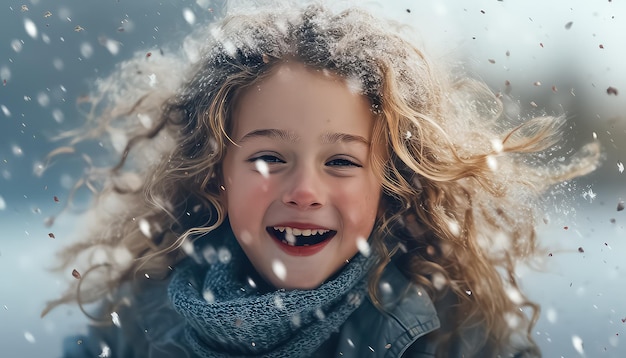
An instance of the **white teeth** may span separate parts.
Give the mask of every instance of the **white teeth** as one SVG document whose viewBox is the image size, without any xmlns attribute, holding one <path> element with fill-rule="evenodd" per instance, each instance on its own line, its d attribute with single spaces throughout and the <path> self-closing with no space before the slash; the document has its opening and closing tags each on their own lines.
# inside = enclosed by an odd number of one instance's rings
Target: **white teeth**
<svg viewBox="0 0 626 358">
<path fill-rule="evenodd" d="M 331 230 L 317 229 L 302 229 L 287 227 L 278 227 L 276 226 L 272 228 L 280 232 L 285 232 L 287 236 L 291 235 L 296 236 L 304 236 L 321 235 L 329 232 Z"/>
</svg>

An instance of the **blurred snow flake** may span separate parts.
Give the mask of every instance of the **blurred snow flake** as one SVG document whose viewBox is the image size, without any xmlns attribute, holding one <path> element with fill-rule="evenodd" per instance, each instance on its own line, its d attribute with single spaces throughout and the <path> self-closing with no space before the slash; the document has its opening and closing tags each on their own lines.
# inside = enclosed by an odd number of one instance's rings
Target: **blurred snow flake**
<svg viewBox="0 0 626 358">
<path fill-rule="evenodd" d="M 22 149 L 18 146 L 17 145 L 13 145 L 12 148 L 12 152 L 16 157 L 20 157 L 24 154 Z"/>
<path fill-rule="evenodd" d="M 457 236 L 458 237 L 460 233 L 460 228 L 458 222 L 455 220 L 450 220 L 448 223 L 448 228 L 453 236 Z"/>
<path fill-rule="evenodd" d="M 624 164 L 622 162 L 618 162 L 617 164 L 618 170 L 621 173 L 625 172 L 624 171 Z"/>
<path fill-rule="evenodd" d="M 194 25 L 196 21 L 196 17 L 192 10 L 188 8 L 184 8 L 183 11 L 183 16 L 186 22 L 191 25 Z"/>
<path fill-rule="evenodd" d="M 11 48 L 17 53 L 21 52 L 21 51 L 23 47 L 23 42 L 19 40 L 15 39 L 11 41 Z"/>
<path fill-rule="evenodd" d="M 433 285 L 436 290 L 441 291 L 445 286 L 447 282 L 447 281 L 443 274 L 438 272 L 437 272 L 432 275 L 432 281 Z"/>
<path fill-rule="evenodd" d="M 111 350 L 109 346 L 104 343 L 101 343 L 101 353 L 97 356 L 100 358 L 106 358 L 111 357 Z"/>
<path fill-rule="evenodd" d="M 6 117 L 10 117 L 11 115 L 11 113 L 9 109 L 4 105 L 0 105 L 0 109 L 1 109 L 3 113 Z"/>
<path fill-rule="evenodd" d="M 361 237 L 358 237 L 356 243 L 357 243 L 357 247 L 360 252 L 363 256 L 369 257 L 371 253 L 371 249 L 369 244 L 365 238 Z"/>
<path fill-rule="evenodd" d="M 294 328 L 296 328 L 300 327 L 301 323 L 301 318 L 299 314 L 297 313 L 291 317 L 291 322 Z"/>
<path fill-rule="evenodd" d="M 40 92 L 37 96 L 37 102 L 41 105 L 39 106 L 45 107 L 50 103 L 50 99 L 48 95 L 46 93 L 42 92 Z"/>
<path fill-rule="evenodd" d="M 149 82 L 149 86 L 151 87 L 155 87 L 158 82 L 156 76 L 157 75 L 153 73 L 148 76 Z"/>
<path fill-rule="evenodd" d="M 3 80 L 7 80 L 7 81 L 11 79 L 11 72 L 10 68 L 6 66 L 2 66 L 1 68 L 0 66 L 0 76 Z"/>
<path fill-rule="evenodd" d="M 38 161 L 36 161 L 33 166 L 33 174 L 37 177 L 41 177 L 45 171 L 45 166 L 42 162 Z"/>
<path fill-rule="evenodd" d="M 230 250 L 224 247 L 222 247 L 218 249 L 218 253 L 217 251 L 219 261 L 223 264 L 227 264 L 231 261 L 232 257 Z"/>
<path fill-rule="evenodd" d="M 580 336 L 575 335 L 573 336 L 572 337 L 572 343 L 574 348 L 579 354 L 584 356 L 583 340 L 579 337 Z"/>
<path fill-rule="evenodd" d="M 261 159 L 257 159 L 255 162 L 255 166 L 258 172 L 265 178 L 269 178 L 269 167 L 267 163 Z"/>
<path fill-rule="evenodd" d="M 277 309 L 282 310 L 286 307 L 284 307 L 284 302 L 282 298 L 278 295 L 275 295 L 274 298 L 274 303 Z"/>
<path fill-rule="evenodd" d="M 385 294 L 392 294 L 392 286 L 387 282 L 381 282 L 380 285 L 381 292 L 382 292 Z"/>
<path fill-rule="evenodd" d="M 24 337 L 29 343 L 33 343 L 33 345 L 36 341 L 35 338 L 32 333 L 31 333 L 27 331 L 25 332 L 24 333 Z"/>
<path fill-rule="evenodd" d="M 99 39 L 99 43 L 107 49 L 112 55 L 116 55 L 119 53 L 120 49 L 120 43 L 117 41 L 104 37 L 100 37 Z"/>
<path fill-rule="evenodd" d="M 285 265 L 280 261 L 275 259 L 272 263 L 272 270 L 276 277 L 283 281 L 286 279 L 287 273 Z"/>
<path fill-rule="evenodd" d="M 0 210 L 5 210 L 6 208 L 6 202 L 2 196 L 0 196 Z"/>
<path fill-rule="evenodd" d="M 555 324 L 557 322 L 558 314 L 557 316 L 557 311 L 553 308 L 548 308 L 546 312 L 546 317 L 549 323 Z"/>
<path fill-rule="evenodd" d="M 64 119 L 64 115 L 62 111 L 59 109 L 54 109 L 52 112 L 52 116 L 54 120 L 58 123 L 62 123 Z"/>
<path fill-rule="evenodd" d="M 491 140 L 491 145 L 493 149 L 496 153 L 501 153 L 503 149 L 503 144 L 501 139 L 497 139 L 497 138 Z"/>
<path fill-rule="evenodd" d="M 210 289 L 205 289 L 203 293 L 203 297 L 206 302 L 210 303 L 214 303 L 215 301 L 215 297 L 213 293 Z"/>
<path fill-rule="evenodd" d="M 148 129 L 152 128 L 153 123 L 152 119 L 149 115 L 140 113 L 139 114 L 138 112 L 137 117 L 144 128 Z"/>
<path fill-rule="evenodd" d="M 486 157 L 487 165 L 492 171 L 496 171 L 498 167 L 498 163 L 497 160 L 494 155 L 490 155 Z"/>
<path fill-rule="evenodd" d="M 80 52 L 83 57 L 87 59 L 92 57 L 94 52 L 93 46 L 89 43 L 87 42 L 83 42 L 80 46 Z"/>
<path fill-rule="evenodd" d="M 247 281 L 249 286 L 253 288 L 256 288 L 257 286 L 255 282 L 251 277 L 247 277 Z"/>
<path fill-rule="evenodd" d="M 112 323 L 117 327 L 121 327 L 121 325 L 118 313 L 116 312 L 112 312 L 111 315 Z"/>
<path fill-rule="evenodd" d="M 54 58 L 52 61 L 53 66 L 56 70 L 60 71 L 64 69 L 64 61 L 59 58 Z"/>
<path fill-rule="evenodd" d="M 27 33 L 31 38 L 36 39 L 38 34 L 38 31 L 36 26 L 34 22 L 28 18 L 24 18 L 24 26 Z"/>
<path fill-rule="evenodd" d="M 139 223 L 139 228 L 141 232 L 145 237 L 149 238 L 151 237 L 150 224 L 146 219 L 143 218 L 139 220 L 138 225 Z"/>
<path fill-rule="evenodd" d="M 583 193 L 582 195 L 585 200 L 589 200 L 591 204 L 595 198 L 596 198 L 597 194 L 593 192 L 593 191 L 590 187 L 589 190 L 584 192 Z"/>
</svg>

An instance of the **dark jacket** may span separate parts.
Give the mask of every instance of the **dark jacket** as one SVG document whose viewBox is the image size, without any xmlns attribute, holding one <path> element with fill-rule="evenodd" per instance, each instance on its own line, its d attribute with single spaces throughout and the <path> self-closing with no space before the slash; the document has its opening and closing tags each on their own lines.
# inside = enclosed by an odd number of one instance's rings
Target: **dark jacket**
<svg viewBox="0 0 626 358">
<path fill-rule="evenodd" d="M 434 346 L 426 335 L 439 327 L 439 320 L 433 304 L 424 290 L 405 279 L 395 266 L 391 264 L 386 269 L 380 282 L 384 284 L 381 312 L 369 299 L 365 300 L 341 327 L 340 331 L 325 342 L 314 355 L 314 357 L 380 357 L 390 358 L 401 357 L 422 358 L 434 356 Z M 193 352 L 187 352 L 181 344 L 182 340 L 181 333 L 184 326 L 182 319 L 169 305 L 166 280 L 151 285 L 134 298 L 132 305 L 121 307 L 118 311 L 119 325 L 91 326 L 88 335 L 67 338 L 64 343 L 64 358 L 104 357 L 117 358 L 145 358 L 185 357 L 194 358 Z"/>
</svg>

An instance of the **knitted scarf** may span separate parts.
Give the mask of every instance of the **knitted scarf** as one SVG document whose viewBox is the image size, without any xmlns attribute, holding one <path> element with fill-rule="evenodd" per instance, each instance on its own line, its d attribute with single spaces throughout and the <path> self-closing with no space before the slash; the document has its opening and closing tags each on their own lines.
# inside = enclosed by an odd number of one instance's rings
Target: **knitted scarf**
<svg viewBox="0 0 626 358">
<path fill-rule="evenodd" d="M 229 357 L 236 356 L 259 357 L 297 357 L 310 356 L 342 325 L 367 295 L 367 273 L 375 262 L 374 255 L 368 257 L 358 254 L 334 277 L 314 290 L 272 290 L 265 292 L 256 289 L 242 275 L 238 275 L 238 266 L 249 261 L 231 233 L 221 244 L 218 251 L 221 255 L 208 268 L 194 263 L 178 268 L 169 286 L 168 291 L 173 307 L 186 321 L 184 344 L 198 357 Z"/>
</svg>

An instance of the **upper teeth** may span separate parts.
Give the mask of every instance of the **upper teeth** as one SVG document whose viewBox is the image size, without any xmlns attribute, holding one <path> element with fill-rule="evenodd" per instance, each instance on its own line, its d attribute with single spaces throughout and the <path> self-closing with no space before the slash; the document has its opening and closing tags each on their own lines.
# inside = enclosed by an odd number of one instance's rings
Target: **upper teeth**
<svg viewBox="0 0 626 358">
<path fill-rule="evenodd" d="M 279 227 L 275 226 L 273 230 L 277 230 L 281 232 L 285 232 L 287 236 L 291 235 L 296 236 L 304 236 L 319 235 L 324 234 L 330 231 L 331 230 L 319 229 L 302 229 L 287 227 Z"/>
</svg>

